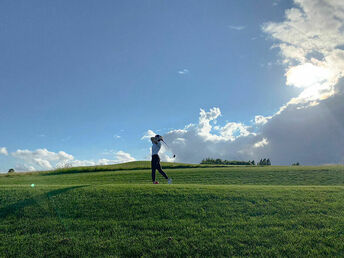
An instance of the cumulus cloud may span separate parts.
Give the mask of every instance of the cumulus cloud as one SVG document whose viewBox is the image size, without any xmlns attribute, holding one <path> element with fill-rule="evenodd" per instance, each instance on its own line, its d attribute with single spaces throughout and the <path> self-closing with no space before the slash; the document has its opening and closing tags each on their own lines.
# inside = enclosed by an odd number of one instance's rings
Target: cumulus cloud
<svg viewBox="0 0 344 258">
<path fill-rule="evenodd" d="M 155 136 L 156 135 L 152 130 L 148 130 L 141 139 L 142 140 L 146 139 L 150 139 L 150 138 Z"/>
<path fill-rule="evenodd" d="M 250 135 L 250 134 L 255 135 L 255 133 L 248 131 L 250 130 L 250 126 L 247 126 L 242 123 L 230 122 L 223 127 L 217 127 L 220 132 L 222 139 L 233 141 L 237 139 L 239 137 L 244 137 Z"/>
<path fill-rule="evenodd" d="M 24 171 L 27 172 L 31 172 L 36 170 L 35 167 L 29 165 L 23 164 L 17 164 L 15 167 L 15 171 L 20 172 Z"/>
<path fill-rule="evenodd" d="M 7 148 L 3 147 L 1 147 L 0 150 L 0 155 L 4 155 L 7 156 L 8 154 Z"/>
<path fill-rule="evenodd" d="M 74 157 L 73 156 L 62 151 L 61 151 L 57 153 L 49 151 L 46 149 L 38 149 L 34 151 L 28 150 L 23 150 L 19 149 L 11 154 L 16 159 L 24 161 L 26 166 L 34 167 L 38 170 L 48 170 L 53 169 L 53 167 L 52 163 L 58 163 L 70 161 L 74 159 Z"/>
<path fill-rule="evenodd" d="M 61 151 L 57 153 L 49 151 L 46 149 L 38 149 L 34 151 L 26 150 L 20 150 L 20 149 L 12 153 L 12 156 L 25 160 L 34 159 L 44 159 L 50 161 L 69 160 L 75 159 L 72 155 L 68 154 L 63 151 Z"/>
<path fill-rule="evenodd" d="M 122 151 L 118 151 L 115 156 L 115 162 L 113 163 L 121 163 L 133 161 L 137 160 L 128 153 Z"/>
<path fill-rule="evenodd" d="M 22 161 L 23 163 L 17 164 L 16 169 L 18 171 L 50 170 L 55 168 L 64 167 L 89 166 L 114 164 L 132 161 L 137 160 L 128 153 L 121 151 L 114 153 L 114 159 L 100 159 L 96 161 L 92 160 L 78 160 L 74 158 L 74 156 L 63 151 L 57 152 L 52 152 L 45 149 L 38 149 L 33 151 L 29 150 L 20 150 L 20 149 L 10 154 L 18 161 Z"/>
<path fill-rule="evenodd" d="M 268 144 L 269 143 L 267 139 L 268 138 L 263 138 L 262 140 L 254 144 L 255 149 L 256 148 L 259 148 L 264 146 Z"/>
<path fill-rule="evenodd" d="M 204 122 L 205 116 L 207 121 L 214 118 L 219 111 L 200 111 L 199 124 L 190 124 L 181 129 L 170 131 L 164 135 L 165 140 L 169 146 L 169 151 L 176 154 L 176 159 L 172 160 L 166 153 L 167 150 L 163 149 L 161 154 L 162 160 L 168 161 L 198 163 L 203 159 L 208 157 L 232 160 L 258 160 L 261 158 L 270 158 L 275 165 L 289 165 L 296 162 L 299 162 L 304 165 L 315 165 L 340 163 L 344 163 L 344 94 L 338 94 L 320 102 L 318 105 L 305 108 L 299 110 L 299 105 L 289 105 L 279 114 L 271 118 L 264 123 L 255 128 L 247 125 L 234 126 L 234 128 L 245 128 L 238 130 L 242 133 L 233 134 L 233 127 L 232 123 L 226 123 L 224 126 L 216 126 L 212 123 Z M 228 134 L 222 133 L 225 129 L 229 130 Z M 256 128 L 260 129 L 255 133 L 251 132 Z M 207 130 L 203 130 L 206 123 Z M 213 128 L 217 127 L 217 131 Z"/>
<path fill-rule="evenodd" d="M 261 115 L 256 115 L 254 120 L 255 122 L 255 124 L 259 125 L 263 125 L 267 123 L 269 119 L 273 118 L 271 116 L 265 117 Z"/>
<path fill-rule="evenodd" d="M 241 123 L 233 122 L 226 123 L 223 127 L 219 126 L 214 126 L 217 122 L 217 117 L 221 116 L 221 112 L 218 107 L 214 107 L 208 112 L 202 109 L 200 110 L 199 123 L 197 126 L 197 134 L 207 141 L 235 141 L 238 137 L 247 136 L 251 134 L 254 135 L 254 133 L 249 131 L 250 127 L 245 125 Z M 213 130 L 216 133 L 212 133 Z"/>
<path fill-rule="evenodd" d="M 330 97 L 335 94 L 335 86 L 343 76 L 344 72 L 344 50 L 339 47 L 344 44 L 344 2 L 333 0 L 294 0 L 296 7 L 286 11 L 285 21 L 278 23 L 271 22 L 263 25 L 263 31 L 269 34 L 277 43 L 273 46 L 280 49 L 283 63 L 286 65 L 286 85 L 293 86 L 304 89 L 299 96 L 292 99 L 288 104 L 303 104 L 306 106 L 309 104 L 319 104 L 318 100 L 322 100 Z"/>
<path fill-rule="evenodd" d="M 184 162 L 199 163 L 203 158 L 210 157 L 215 157 L 229 159 L 245 159 L 249 156 L 243 151 L 253 148 L 253 144 L 257 142 L 255 133 L 252 132 L 253 128 L 242 123 L 230 122 L 224 124 L 223 126 L 219 125 L 214 125 L 217 123 L 217 119 L 221 116 L 221 111 L 217 106 L 207 111 L 200 109 L 199 120 L 197 124 L 190 124 L 181 129 L 172 130 L 164 135 L 165 142 L 168 142 L 169 148 L 168 150 L 164 145 L 159 155 L 161 156 L 161 160 L 166 161 Z M 148 135 L 154 134 L 154 132 L 149 130 L 142 139 L 146 139 Z M 168 154 L 169 152 L 177 155 L 173 160 Z"/>
</svg>

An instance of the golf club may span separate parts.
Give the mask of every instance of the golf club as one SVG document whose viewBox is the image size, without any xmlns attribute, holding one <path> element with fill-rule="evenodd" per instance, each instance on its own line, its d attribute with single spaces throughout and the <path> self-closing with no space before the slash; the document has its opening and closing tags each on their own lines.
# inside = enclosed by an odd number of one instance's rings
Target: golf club
<svg viewBox="0 0 344 258">
<path fill-rule="evenodd" d="M 166 142 L 162 139 L 161 139 L 163 143 L 164 141 L 164 143 L 168 149 L 170 149 Z M 177 157 L 175 156 L 177 155 L 173 154 L 173 158 Z"/>
</svg>

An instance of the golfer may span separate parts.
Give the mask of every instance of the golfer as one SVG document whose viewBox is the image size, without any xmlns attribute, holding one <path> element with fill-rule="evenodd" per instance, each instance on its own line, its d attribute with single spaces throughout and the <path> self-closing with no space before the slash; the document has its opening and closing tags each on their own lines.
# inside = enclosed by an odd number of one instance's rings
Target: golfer
<svg viewBox="0 0 344 258">
<path fill-rule="evenodd" d="M 155 174 L 156 168 L 162 176 L 166 179 L 168 180 L 168 184 L 170 184 L 172 183 L 172 179 L 168 177 L 164 171 L 162 169 L 160 163 L 160 158 L 158 154 L 161 148 L 161 141 L 163 141 L 163 137 L 159 135 L 154 136 L 156 137 L 151 137 L 152 145 L 152 159 L 151 163 L 152 171 L 152 178 L 153 184 L 159 184 L 159 182 L 155 180 Z"/>
</svg>

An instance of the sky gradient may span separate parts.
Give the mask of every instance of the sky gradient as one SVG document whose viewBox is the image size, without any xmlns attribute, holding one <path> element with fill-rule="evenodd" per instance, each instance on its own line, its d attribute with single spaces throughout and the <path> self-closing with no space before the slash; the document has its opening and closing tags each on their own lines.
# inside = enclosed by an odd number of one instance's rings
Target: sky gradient
<svg viewBox="0 0 344 258">
<path fill-rule="evenodd" d="M 161 154 L 165 161 L 197 162 L 206 157 L 247 160 L 270 157 L 274 164 L 288 164 L 299 161 L 303 164 L 336 163 L 344 162 L 343 150 L 320 161 L 304 154 L 304 149 L 295 145 L 296 152 L 301 148 L 299 155 L 294 155 L 293 146 L 288 147 L 288 152 L 275 156 L 272 147 L 281 149 L 291 139 L 275 138 L 283 131 L 279 124 L 268 130 L 278 120 L 285 122 L 293 118 L 283 117 L 290 111 L 290 117 L 297 117 L 306 110 L 313 114 L 315 108 L 320 109 L 324 103 L 341 96 L 340 80 L 343 75 L 340 68 L 343 62 L 343 5 L 334 1 L 312 1 L 308 0 L 286 1 L 144 1 L 0 1 L 0 52 L 0 171 L 5 172 L 12 167 L 19 171 L 51 169 L 56 166 L 104 164 L 149 159 L 150 149 L 149 136 L 156 133 L 164 135 L 170 141 L 171 149 Z M 313 120 L 297 131 L 286 132 L 295 141 L 307 133 L 308 124 L 317 123 Z M 322 147 L 321 143 L 309 140 L 305 151 Z M 335 116 L 337 138 L 343 133 L 342 122 Z M 334 105 L 329 114 L 342 116 Z M 287 122 L 287 127 L 294 128 L 301 126 Z M 178 155 L 174 161 L 169 158 L 172 152 Z M 329 149 L 338 147 L 330 142 Z M 320 20 L 328 15 L 326 22 Z"/>
</svg>

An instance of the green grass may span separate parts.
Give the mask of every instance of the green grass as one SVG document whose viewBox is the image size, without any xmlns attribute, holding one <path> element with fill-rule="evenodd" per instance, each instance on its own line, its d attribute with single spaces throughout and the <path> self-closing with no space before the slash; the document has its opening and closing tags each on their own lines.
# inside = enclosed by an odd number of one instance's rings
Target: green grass
<svg viewBox="0 0 344 258">
<path fill-rule="evenodd" d="M 145 162 L 137 162 L 111 166 L 111 171 L 103 171 L 100 166 L 97 172 L 87 172 L 84 168 L 25 174 L 4 175 L 0 177 L 0 257 L 21 257 L 25 256 L 46 257 L 69 257 L 73 256 L 106 257 L 126 256 L 163 257 L 270 256 L 286 256 L 293 257 L 302 256 L 315 257 L 342 256 L 344 252 L 344 166 L 316 167 L 241 167 L 229 166 L 223 167 L 171 164 L 165 164 L 167 174 L 173 178 L 175 184 L 167 185 L 160 176 L 161 185 L 151 185 L 149 163 Z"/>
</svg>

